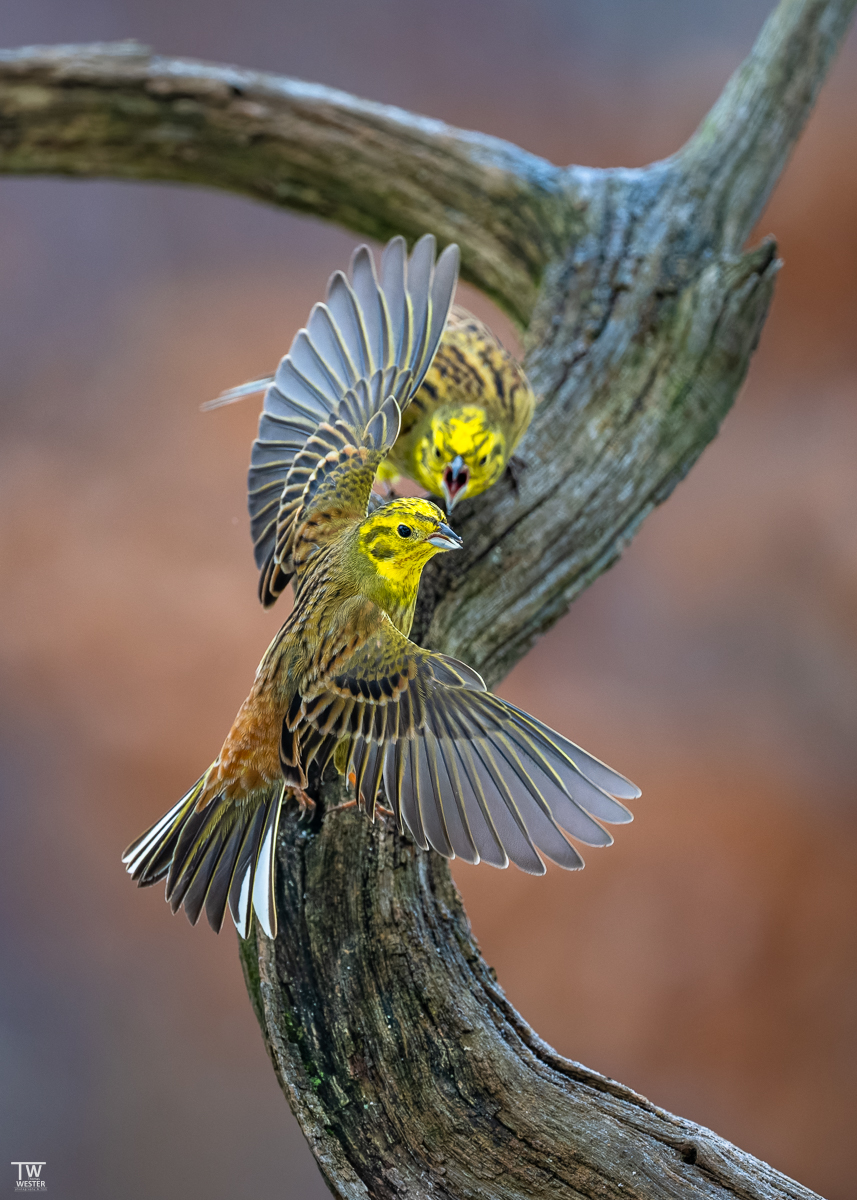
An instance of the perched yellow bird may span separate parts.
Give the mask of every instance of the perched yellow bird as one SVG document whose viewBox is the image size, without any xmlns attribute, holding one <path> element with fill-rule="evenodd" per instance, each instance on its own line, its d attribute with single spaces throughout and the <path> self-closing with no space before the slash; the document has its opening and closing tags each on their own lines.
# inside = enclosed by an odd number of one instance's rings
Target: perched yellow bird
<svg viewBox="0 0 857 1200">
<path fill-rule="evenodd" d="M 422 385 L 403 415 L 401 433 L 379 471 L 379 479 L 394 485 L 400 474 L 413 479 L 432 494 L 443 497 L 449 513 L 462 498 L 479 495 L 501 478 L 532 418 L 536 400 L 523 369 L 481 321 L 459 305 L 452 308 L 440 347 Z"/>
<path fill-rule="evenodd" d="M 392 487 L 401 475 L 409 477 L 433 495 L 443 498 L 449 513 L 462 498 L 477 496 L 498 481 L 507 467 L 516 475 L 515 451 L 532 418 L 537 400 L 521 366 L 481 321 L 459 305 L 452 309 L 437 353 L 423 383 L 403 415 L 400 436 L 378 471 L 378 479 Z M 202 407 L 208 411 L 270 387 L 274 376 L 236 386 Z"/>
<path fill-rule="evenodd" d="M 632 816 L 614 797 L 629 799 L 641 794 L 628 780 L 518 708 L 486 691 L 479 674 L 452 658 L 423 649 L 409 640 L 421 571 L 432 556 L 462 544 L 434 503 L 420 498 L 379 502 L 371 493 L 377 470 L 399 436 L 401 413 L 426 372 L 444 327 L 457 273 L 457 248 L 449 246 L 434 264 L 434 238 L 418 241 L 409 262 L 402 239 L 393 239 L 383 253 L 379 284 L 368 247 L 355 252 L 351 283 L 340 273 L 333 278 L 327 305 L 316 306 L 269 389 L 252 460 L 250 502 L 265 590 L 273 596 L 293 577 L 296 600 L 291 614 L 271 644 L 217 758 L 181 801 L 129 848 L 122 859 L 141 887 L 167 876 L 167 900 L 195 923 L 204 908 L 212 928 L 220 930 L 227 905 L 242 937 L 248 936 L 253 911 L 269 937 L 276 932 L 273 880 L 279 815 L 285 799 L 311 804 L 305 792 L 309 767 L 331 762 L 354 782 L 358 802 L 373 815 L 380 785 L 400 824 L 422 848 L 504 868 L 510 860 L 529 873 L 544 873 L 542 855 L 572 870 L 583 864 L 565 833 L 586 844 L 607 845 L 613 839 L 596 819 L 623 824 Z"/>
</svg>

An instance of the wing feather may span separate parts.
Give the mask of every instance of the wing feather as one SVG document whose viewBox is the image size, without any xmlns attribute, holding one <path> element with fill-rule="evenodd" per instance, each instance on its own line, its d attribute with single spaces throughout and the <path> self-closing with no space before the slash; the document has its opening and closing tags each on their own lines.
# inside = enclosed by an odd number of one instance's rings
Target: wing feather
<svg viewBox="0 0 857 1200">
<path fill-rule="evenodd" d="M 641 794 L 640 789 L 629 780 L 578 746 L 554 731 L 549 729 L 536 719 L 508 702 L 507 708 L 517 714 L 521 726 L 530 728 L 538 735 L 550 734 L 550 746 L 564 753 L 580 773 L 584 775 L 603 791 L 622 799 L 636 800 Z"/>
<path fill-rule="evenodd" d="M 381 265 L 381 288 L 388 305 L 392 326 L 392 352 L 394 361 L 404 362 L 411 343 L 413 326 L 412 307 L 408 297 L 406 278 L 407 265 L 406 246 L 403 238 L 395 237 L 388 242 L 382 254 Z"/>
<path fill-rule="evenodd" d="M 347 383 L 345 387 L 352 386 L 357 379 L 364 378 L 372 374 L 377 367 L 373 362 L 369 342 L 369 334 L 355 295 L 343 273 L 336 271 L 330 282 L 327 301 L 331 319 L 342 331 L 343 343 L 349 347 L 351 361 L 354 378 Z"/>
<path fill-rule="evenodd" d="M 283 359 L 277 368 L 272 387 L 265 396 L 263 415 L 286 415 L 292 413 L 317 421 L 329 415 L 336 401 L 330 398 L 337 393 L 331 388 L 331 373 L 323 372 L 317 382 L 318 372 L 306 343 L 308 339 L 305 331 L 300 331 L 294 342 L 295 355 L 290 354 Z M 301 369 L 301 365 L 306 359 L 309 369 L 306 373 Z"/>
<path fill-rule="evenodd" d="M 431 323 L 431 309 L 430 286 L 435 250 L 435 240 L 430 234 L 416 243 L 408 264 L 408 289 L 413 307 L 413 339 L 410 357 L 411 361 L 418 361 L 422 358 L 428 339 Z"/>
<path fill-rule="evenodd" d="M 546 761 L 535 753 L 529 755 L 508 735 L 502 733 L 495 736 L 497 749 L 512 772 L 537 804 L 545 804 L 560 825 L 575 838 L 587 845 L 600 846 L 611 844 L 613 839 L 564 789 L 550 770 Z"/>
<path fill-rule="evenodd" d="M 379 289 L 372 256 L 365 244 L 354 252 L 351 267 L 352 286 L 365 323 L 373 368 L 390 366 L 394 361 L 392 354 L 393 331 L 383 292 Z"/>
<path fill-rule="evenodd" d="M 405 738 L 397 741 L 395 755 L 398 792 L 395 809 L 401 813 L 402 820 L 420 847 L 428 850 L 429 844 L 422 821 L 419 803 L 419 782 L 417 752 L 417 745 L 411 739 Z"/>
<path fill-rule="evenodd" d="M 493 778 L 496 786 L 510 812 L 514 813 L 516 820 L 527 833 L 534 846 L 551 860 L 566 869 L 579 869 L 583 864 L 582 859 L 563 835 L 546 796 L 528 780 L 521 780 L 525 787 L 512 789 L 513 781 L 495 756 L 496 748 L 491 742 L 481 742 L 480 746 L 483 759 Z M 595 825 L 585 814 L 581 814 L 587 824 Z M 599 833 L 605 832 L 596 824 Z"/>
<path fill-rule="evenodd" d="M 490 816 L 481 788 L 472 773 L 472 761 L 466 741 L 455 741 L 451 744 L 455 759 L 455 766 L 459 784 L 463 807 L 468 817 L 468 821 L 481 860 L 502 869 L 507 867 L 510 860 L 503 842 Z"/>
<path fill-rule="evenodd" d="M 333 369 L 343 388 L 353 387 L 362 374 L 359 365 L 355 363 L 349 351 L 346 337 L 341 329 L 335 313 L 330 306 L 330 297 L 327 304 L 315 304 L 307 325 L 307 333 L 315 349 Z M 332 292 L 334 281 L 342 276 L 338 272 L 330 286 Z"/>
<path fill-rule="evenodd" d="M 385 754 L 384 748 L 378 743 L 358 743 L 353 755 L 355 764 L 355 791 L 364 808 L 374 816 L 376 798 L 382 782 L 382 776 Z"/>
<path fill-rule="evenodd" d="M 445 857 L 450 858 L 455 857 L 455 851 L 447 827 L 445 816 L 443 797 L 438 776 L 437 759 L 434 750 L 434 739 L 423 738 L 416 738 L 411 744 L 413 757 L 416 761 L 416 799 L 419 809 L 421 822 L 430 846 Z M 447 805 L 450 811 L 455 807 Z"/>
<path fill-rule="evenodd" d="M 342 272 L 335 272 L 329 282 L 326 303 L 314 306 L 305 329 L 299 330 L 266 392 L 248 478 L 248 500 L 256 563 L 260 570 L 260 596 L 266 605 L 273 602 L 294 571 L 293 538 L 303 516 L 303 495 L 325 457 L 317 438 L 320 426 L 342 427 L 347 444 L 356 449 L 377 445 L 378 457 L 363 464 L 370 478 L 370 487 L 347 491 L 346 500 L 361 503 L 363 517 L 378 463 L 390 447 L 371 424 L 390 396 L 404 409 L 417 389 L 437 349 L 453 297 L 458 267 L 458 247 L 448 246 L 435 262 L 435 239 L 429 234 L 417 242 L 408 261 L 404 239 L 394 238 L 383 251 L 379 283 L 368 247 L 359 247 L 352 258 L 350 282 Z M 325 465 L 326 477 L 355 466 L 353 456 L 343 455 L 341 462 Z M 381 434 L 388 433 L 393 424 L 388 417 Z"/>
<path fill-rule="evenodd" d="M 447 857 L 457 857 L 474 864 L 479 861 L 479 855 L 470 832 L 468 823 L 447 764 L 443 739 L 424 738 L 423 743 L 431 777 L 432 801 L 444 821 L 451 852 Z"/>
<path fill-rule="evenodd" d="M 320 734 L 348 739 L 349 758 L 364 805 L 371 810 L 380 779 L 401 825 L 422 848 L 432 847 L 445 856 L 506 866 L 510 860 L 525 871 L 539 875 L 545 871 L 542 855 L 569 870 L 584 864 L 568 837 L 591 846 L 610 845 L 612 836 L 599 822 L 623 823 L 631 819 L 628 810 L 589 776 L 588 770 L 624 793 L 639 792 L 629 781 L 534 718 L 486 690 L 480 675 L 455 659 L 431 653 L 410 642 L 381 611 L 364 642 L 301 703 L 299 718 Z"/>
<path fill-rule="evenodd" d="M 336 407 L 340 398 L 349 385 L 336 371 L 333 364 L 325 359 L 313 342 L 307 330 L 303 329 L 297 335 L 289 352 L 289 357 L 295 370 L 312 389 L 318 398 L 317 403 L 319 419 L 325 419 Z M 280 382 L 279 368 L 276 378 L 278 386 Z"/>
<path fill-rule="evenodd" d="M 445 770 L 448 786 L 445 796 L 450 797 L 457 813 L 448 821 L 456 853 L 470 862 L 486 861 L 493 865 L 503 868 L 508 865 L 508 859 L 490 821 L 483 813 L 476 796 L 460 769 L 454 740 L 447 725 L 437 744 L 437 752 Z M 465 849 L 472 845 L 474 857 L 469 857 L 458 847 L 457 832 L 459 828 Z"/>
<path fill-rule="evenodd" d="M 511 861 L 528 874 L 544 874 L 545 868 L 532 842 L 518 810 L 517 804 L 503 781 L 492 774 L 486 758 L 486 742 L 481 739 L 474 739 L 464 744 L 472 759 L 473 769 L 478 780 L 484 801 L 500 840 Z"/>
</svg>

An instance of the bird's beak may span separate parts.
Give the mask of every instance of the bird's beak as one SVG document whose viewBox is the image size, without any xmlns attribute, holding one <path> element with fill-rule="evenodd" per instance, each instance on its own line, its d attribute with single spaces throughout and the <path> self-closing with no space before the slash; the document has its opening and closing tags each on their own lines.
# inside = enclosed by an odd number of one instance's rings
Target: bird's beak
<svg viewBox="0 0 857 1200">
<path fill-rule="evenodd" d="M 452 510 L 457 501 L 463 498 L 468 486 L 470 471 L 460 454 L 443 468 L 442 488 L 448 512 Z"/>
<path fill-rule="evenodd" d="M 444 523 L 440 523 L 437 532 L 427 539 L 430 544 L 440 549 L 446 550 L 462 548 L 463 540 L 449 526 Z"/>
</svg>

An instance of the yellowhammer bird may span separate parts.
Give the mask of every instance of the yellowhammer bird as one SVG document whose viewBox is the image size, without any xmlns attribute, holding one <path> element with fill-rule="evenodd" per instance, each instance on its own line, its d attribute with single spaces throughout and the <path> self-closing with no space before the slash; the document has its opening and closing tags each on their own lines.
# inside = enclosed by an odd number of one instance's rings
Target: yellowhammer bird
<svg viewBox="0 0 857 1200">
<path fill-rule="evenodd" d="M 457 274 L 457 247 L 448 247 L 434 265 L 434 238 L 420 240 L 407 262 L 403 239 L 393 239 L 383 252 L 379 284 L 368 247 L 355 252 L 350 286 L 344 275 L 334 275 L 327 304 L 316 307 L 269 390 L 253 455 L 250 502 L 265 590 L 273 596 L 294 577 L 295 608 L 271 644 L 216 760 L 178 804 L 127 850 L 123 859 L 132 877 L 144 886 L 167 875 L 167 900 L 195 923 L 204 907 L 212 928 L 220 929 L 227 904 L 242 938 L 248 935 L 253 911 L 269 937 L 277 931 L 273 884 L 278 821 L 283 801 L 292 796 L 305 805 L 308 767 L 329 762 L 354 781 L 358 802 L 372 814 L 381 784 L 399 822 L 422 848 L 504 867 L 511 860 L 527 872 L 544 873 L 543 855 L 569 869 L 583 865 L 563 831 L 587 845 L 607 845 L 612 839 L 596 819 L 623 824 L 632 816 L 616 799 L 640 795 L 631 782 L 513 705 L 487 692 L 478 674 L 454 659 L 422 649 L 409 640 L 421 570 L 434 554 L 462 544 L 434 503 L 421 499 L 372 500 L 376 471 L 399 435 L 402 411 L 430 365 L 444 326 Z"/>
<path fill-rule="evenodd" d="M 501 478 L 532 418 L 536 399 L 521 367 L 484 324 L 465 309 L 455 305 L 451 311 L 440 347 L 422 385 L 403 415 L 400 436 L 379 470 L 379 478 L 393 485 L 400 474 L 409 477 L 433 494 L 444 498 L 449 513 L 462 498 L 479 495 Z"/>
<path fill-rule="evenodd" d="M 514 465 L 513 455 L 532 418 L 536 400 L 523 369 L 483 323 L 465 309 L 456 305 L 452 310 L 437 353 L 423 383 L 403 415 L 400 436 L 378 471 L 378 478 L 390 486 L 402 475 L 409 477 L 432 494 L 443 497 L 449 513 L 462 498 L 477 496 L 498 481 L 507 467 Z M 275 376 L 246 383 L 203 405 L 206 410 L 228 404 L 271 386 Z"/>
</svg>

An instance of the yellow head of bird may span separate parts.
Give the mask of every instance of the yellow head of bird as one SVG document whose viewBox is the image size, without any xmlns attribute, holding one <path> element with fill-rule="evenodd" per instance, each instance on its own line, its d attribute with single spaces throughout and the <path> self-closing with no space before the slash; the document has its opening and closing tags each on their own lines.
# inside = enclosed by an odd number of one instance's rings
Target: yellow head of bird
<svg viewBox="0 0 857 1200">
<path fill-rule="evenodd" d="M 433 416 L 429 435 L 424 440 L 419 453 L 424 484 L 435 494 L 443 496 L 449 512 L 465 496 L 476 496 L 494 484 L 501 477 L 507 461 L 506 440 L 502 433 L 488 422 L 483 409 L 467 405 L 452 412 L 442 410 Z"/>
<path fill-rule="evenodd" d="M 416 583 L 424 566 L 438 551 L 461 548 L 462 540 L 445 522 L 443 512 L 430 501 L 418 498 L 392 500 L 368 515 L 361 524 L 358 533 L 358 543 L 361 553 L 374 567 L 378 574 L 395 584 L 401 584 L 411 579 Z"/>
</svg>

